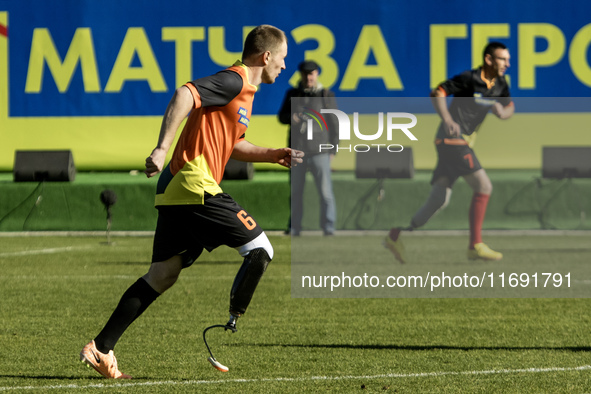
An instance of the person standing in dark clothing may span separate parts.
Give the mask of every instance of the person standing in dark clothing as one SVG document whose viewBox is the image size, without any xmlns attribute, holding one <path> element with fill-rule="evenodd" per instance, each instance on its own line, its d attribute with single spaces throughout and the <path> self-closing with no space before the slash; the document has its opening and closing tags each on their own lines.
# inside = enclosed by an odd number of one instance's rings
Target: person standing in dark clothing
<svg viewBox="0 0 591 394">
<path fill-rule="evenodd" d="M 308 171 L 312 173 L 320 200 L 320 226 L 325 235 L 334 235 L 336 220 L 336 205 L 332 186 L 331 171 L 331 165 L 338 143 L 338 130 L 332 116 L 325 117 L 327 127 L 323 127 L 322 123 L 311 122 L 313 129 L 312 138 L 308 138 L 308 121 L 310 111 L 319 113 L 321 109 L 336 109 L 336 101 L 334 93 L 325 87 L 318 81 L 319 67 L 316 62 L 308 60 L 300 63 L 298 68 L 302 77 L 298 86 L 287 91 L 278 116 L 281 123 L 290 125 L 288 143 L 291 148 L 305 152 L 305 159 L 303 164 L 291 169 L 291 215 L 287 232 L 296 236 L 300 235 L 304 210 L 303 203 L 304 190 L 306 175 Z M 297 100 L 299 108 L 292 109 L 292 98 L 302 98 Z M 332 148 L 319 149 L 330 145 Z"/>
</svg>

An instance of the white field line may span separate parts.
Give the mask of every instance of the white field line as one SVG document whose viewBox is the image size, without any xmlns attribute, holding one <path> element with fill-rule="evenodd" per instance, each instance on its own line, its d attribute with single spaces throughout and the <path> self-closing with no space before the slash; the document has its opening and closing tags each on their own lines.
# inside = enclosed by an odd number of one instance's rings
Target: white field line
<svg viewBox="0 0 591 394">
<path fill-rule="evenodd" d="M 81 237 L 106 237 L 106 231 L 29 231 L 7 232 L 0 232 L 0 238 L 4 237 L 8 238 L 15 237 L 72 237 L 76 236 Z M 110 234 L 113 237 L 151 237 L 154 235 L 154 231 L 111 231 Z"/>
<path fill-rule="evenodd" d="M 122 280 L 127 280 L 138 279 L 138 275 L 41 275 L 27 275 L 5 276 L 0 273 L 0 279 L 15 280 L 26 280 L 24 281 L 41 279 L 48 280 L 86 280 L 90 281 L 97 280 L 111 280 L 115 279 Z M 177 283 L 182 283 L 179 281 L 212 281 L 216 280 L 223 281 L 230 281 L 236 278 L 233 276 L 228 275 L 224 276 L 180 276 Z M 273 279 L 290 280 L 292 276 L 265 275 L 265 278 Z M 149 267 L 150 263 L 146 262 L 145 269 Z"/>
<path fill-rule="evenodd" d="M 483 230 L 483 235 L 500 236 L 582 236 L 588 237 L 591 233 L 591 230 L 561 230 L 539 229 L 525 229 L 521 230 Z M 48 237 L 52 236 L 59 237 L 106 237 L 106 231 L 36 231 L 4 232 L 0 231 L 0 238 L 23 237 Z M 405 236 L 465 236 L 469 234 L 468 230 L 416 230 L 405 232 Z M 335 236 L 383 236 L 388 233 L 388 230 L 336 230 Z M 120 237 L 153 237 L 155 231 L 113 231 L 109 233 L 113 238 Z M 289 237 L 279 230 L 268 230 L 264 232 L 271 236 L 282 236 Z M 302 231 L 302 236 L 317 236 L 322 235 L 322 231 Z"/>
<path fill-rule="evenodd" d="M 501 374 L 536 373 L 575 372 L 591 370 L 591 364 L 577 367 L 554 367 L 542 368 L 508 369 L 473 371 L 447 371 L 403 374 L 394 373 L 373 375 L 353 376 L 349 375 L 341 376 L 317 376 L 298 378 L 280 378 L 240 379 L 210 380 L 163 381 L 134 382 L 107 384 L 102 383 L 86 385 L 75 384 L 36 386 L 28 386 L 0 387 L 0 391 L 21 390 L 52 390 L 75 389 L 101 388 L 110 389 L 117 388 L 136 387 L 159 386 L 167 387 L 180 386 L 195 386 L 215 384 L 242 383 L 246 384 L 251 383 L 325 381 L 364 380 L 389 378 L 392 379 L 419 378 L 434 378 L 450 376 L 492 375 Z"/>
<path fill-rule="evenodd" d="M 80 250 L 89 249 L 94 246 L 86 245 L 88 246 L 71 246 L 55 248 L 36 249 L 32 250 L 28 250 L 13 252 L 6 252 L 0 253 L 0 258 L 5 257 L 15 257 L 32 255 L 49 254 L 59 253 Z"/>
<path fill-rule="evenodd" d="M 28 275 L 6 276 L 0 275 L 0 279 L 15 280 L 23 280 L 25 281 L 42 279 L 47 280 L 86 280 L 90 281 L 95 280 L 115 280 L 113 279 L 128 280 L 137 279 L 139 275 L 93 275 L 95 276 L 87 275 L 50 275 L 52 276 L 44 275 Z"/>
</svg>

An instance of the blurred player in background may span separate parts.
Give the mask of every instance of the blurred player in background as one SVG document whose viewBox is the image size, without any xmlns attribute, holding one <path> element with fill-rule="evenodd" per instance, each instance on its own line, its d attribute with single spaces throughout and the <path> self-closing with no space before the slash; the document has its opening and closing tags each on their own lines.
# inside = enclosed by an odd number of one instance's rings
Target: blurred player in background
<svg viewBox="0 0 591 394">
<path fill-rule="evenodd" d="M 507 119 L 514 114 L 514 106 L 504 74 L 509 67 L 510 54 L 506 46 L 498 42 L 491 42 L 484 49 L 482 66 L 473 70 L 468 70 L 442 83 L 430 93 L 432 103 L 442 120 L 438 129 L 435 142 L 438 154 L 438 162 L 431 180 L 431 192 L 423 206 L 413 215 L 408 231 L 422 226 L 449 202 L 453 186 L 458 177 L 462 176 L 474 192 L 469 211 L 470 242 L 467 255 L 470 260 L 502 260 L 502 254 L 492 250 L 482 242 L 481 232 L 487 206 L 492 190 L 491 181 L 472 150 L 475 134 L 489 111 L 501 119 Z M 400 238 L 401 228 L 392 228 L 383 243 L 401 263 L 405 262 L 404 246 Z M 448 109 L 446 97 L 451 95 L 455 96 Z"/>
<path fill-rule="evenodd" d="M 164 114 L 157 146 L 146 160 L 146 176 L 151 177 L 162 172 L 158 180 L 155 204 L 159 212 L 153 247 L 152 263 L 147 273 L 128 288 L 108 321 L 98 336 L 84 347 L 80 355 L 81 360 L 108 378 L 132 378 L 119 372 L 113 349 L 121 336 L 132 322 L 160 295 L 175 283 L 182 269 L 190 266 L 200 255 L 204 249 L 211 251 L 222 244 L 236 249 L 244 259 L 231 289 L 230 304 L 230 319 L 225 327 L 236 331 L 236 319 L 245 313 L 259 281 L 273 257 L 273 249 L 266 235 L 250 215 L 219 187 L 226 164 L 230 157 L 243 161 L 277 163 L 288 168 L 302 161 L 302 153 L 289 148 L 275 149 L 258 147 L 245 140 L 255 92 L 260 83 L 272 84 L 285 67 L 284 59 L 287 54 L 287 40 L 283 31 L 268 25 L 260 25 L 250 32 L 246 39 L 241 61 L 214 75 L 190 82 L 176 90 Z M 164 167 L 166 156 L 174 140 L 178 128 L 189 112 L 190 114 L 168 165 Z"/>
</svg>

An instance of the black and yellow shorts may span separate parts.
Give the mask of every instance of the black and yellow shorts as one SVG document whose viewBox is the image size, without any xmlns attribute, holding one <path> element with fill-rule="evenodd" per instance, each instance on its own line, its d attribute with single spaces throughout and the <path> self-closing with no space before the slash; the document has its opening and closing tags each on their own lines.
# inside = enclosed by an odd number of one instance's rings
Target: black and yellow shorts
<svg viewBox="0 0 591 394">
<path fill-rule="evenodd" d="M 211 251 L 221 245 L 225 245 L 235 248 L 250 242 L 264 232 L 261 228 L 243 208 L 226 193 L 221 193 L 214 196 L 206 194 L 204 204 L 163 206 L 157 206 L 159 212 L 153 247 L 152 262 L 159 262 L 167 260 L 176 255 L 181 255 L 183 259 L 183 268 L 190 266 L 199 256 L 204 249 Z"/>
</svg>

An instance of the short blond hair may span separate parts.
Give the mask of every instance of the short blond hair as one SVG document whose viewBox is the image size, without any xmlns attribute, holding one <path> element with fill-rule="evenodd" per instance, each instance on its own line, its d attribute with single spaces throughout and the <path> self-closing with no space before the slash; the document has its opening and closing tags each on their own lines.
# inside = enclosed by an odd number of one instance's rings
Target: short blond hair
<svg viewBox="0 0 591 394">
<path fill-rule="evenodd" d="M 248 34 L 244 44 L 244 48 L 242 56 L 243 60 L 253 56 L 257 56 L 267 51 L 273 52 L 276 51 L 283 42 L 287 42 L 287 37 L 283 31 L 271 25 L 259 25 Z"/>
</svg>

